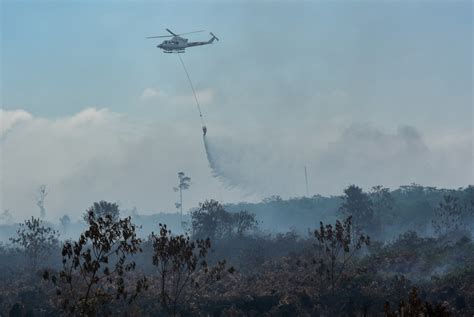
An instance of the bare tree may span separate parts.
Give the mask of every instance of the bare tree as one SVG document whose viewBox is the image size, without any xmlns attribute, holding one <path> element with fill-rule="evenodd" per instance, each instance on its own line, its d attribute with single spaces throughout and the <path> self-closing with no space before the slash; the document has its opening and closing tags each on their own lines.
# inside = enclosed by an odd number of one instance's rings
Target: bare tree
<svg viewBox="0 0 474 317">
<path fill-rule="evenodd" d="M 44 205 L 45 199 L 48 194 L 47 189 L 47 185 L 45 184 L 43 184 L 39 186 L 37 195 L 37 199 L 36 203 L 37 205 L 40 209 L 40 218 L 43 219 L 44 219 L 46 214 L 46 210 Z"/>
<path fill-rule="evenodd" d="M 135 231 L 135 225 L 131 223 L 130 217 L 123 219 L 113 219 L 113 215 L 109 213 L 104 216 L 97 217 L 94 212 L 94 208 L 92 206 L 88 211 L 88 229 L 81 234 L 78 241 L 66 241 L 62 250 L 63 268 L 59 273 L 59 277 L 52 275 L 46 270 L 43 275 L 44 278 L 52 281 L 57 287 L 57 294 L 62 298 L 61 307 L 68 314 L 93 316 L 97 315 L 100 307 L 104 308 L 106 303 L 122 298 L 129 301 L 133 300 L 142 289 L 146 287 L 146 279 L 138 279 L 131 297 L 125 283 L 125 273 L 135 269 L 135 261 L 128 261 L 128 257 L 140 251 L 141 239 L 137 238 Z"/>
<path fill-rule="evenodd" d="M 353 257 L 356 252 L 361 249 L 363 245 L 369 245 L 371 239 L 367 236 L 361 235 L 354 240 L 352 238 L 352 217 L 350 216 L 341 222 L 337 219 L 335 226 L 330 225 L 325 225 L 320 221 L 320 229 L 314 231 L 314 236 L 318 243 L 318 249 L 320 252 L 319 261 L 316 261 L 318 274 L 321 279 L 320 285 L 324 285 L 323 280 L 327 281 L 333 294 L 337 285 L 340 283 L 343 278 L 349 276 L 349 272 Z"/>
<path fill-rule="evenodd" d="M 31 217 L 31 219 L 24 220 L 24 223 L 20 224 L 20 228 L 18 229 L 16 238 L 10 238 L 11 242 L 20 246 L 25 252 L 30 262 L 33 272 L 35 272 L 39 262 L 47 258 L 51 251 L 58 243 L 59 233 L 51 228 L 43 225 L 43 221 L 38 218 Z"/>
<path fill-rule="evenodd" d="M 192 241 L 187 234 L 174 236 L 171 234 L 166 225 L 159 224 L 160 231 L 158 235 L 152 234 L 150 237 L 153 247 L 154 252 L 153 257 L 153 264 L 157 267 L 159 275 L 159 294 L 161 306 L 170 315 L 175 316 L 179 313 L 178 308 L 184 293 L 189 295 L 188 299 L 194 295 L 196 295 L 198 290 L 214 281 L 219 280 L 224 272 L 232 273 L 234 269 L 232 267 L 226 270 L 225 265 L 225 261 L 220 261 L 216 267 L 209 267 L 205 259 L 211 245 L 210 238 Z"/>
</svg>

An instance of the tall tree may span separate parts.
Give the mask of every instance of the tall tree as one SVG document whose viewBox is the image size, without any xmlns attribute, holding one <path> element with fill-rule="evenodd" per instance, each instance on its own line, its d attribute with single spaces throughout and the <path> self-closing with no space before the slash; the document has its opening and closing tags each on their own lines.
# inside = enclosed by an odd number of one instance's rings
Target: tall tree
<svg viewBox="0 0 474 317">
<path fill-rule="evenodd" d="M 95 217 L 97 218 L 101 217 L 105 219 L 106 216 L 110 215 L 113 222 L 119 221 L 120 215 L 119 207 L 117 203 L 111 203 L 103 200 L 99 202 L 94 202 L 93 204 L 87 211 L 84 215 L 84 219 L 87 223 L 89 220 L 89 213 L 92 211 Z"/>
<path fill-rule="evenodd" d="M 67 231 L 69 226 L 71 222 L 70 217 L 66 214 L 67 215 L 63 215 L 59 220 L 61 225 L 62 231 L 64 234 Z"/>
<path fill-rule="evenodd" d="M 179 192 L 179 203 L 175 203 L 176 208 L 180 210 L 181 217 L 182 217 L 183 209 L 183 190 L 187 190 L 190 186 L 191 178 L 186 176 L 184 172 L 178 172 L 178 176 L 179 182 L 177 186 L 178 187 L 173 187 L 174 192 Z"/>
<path fill-rule="evenodd" d="M 199 204 L 199 208 L 191 212 L 193 237 L 198 238 L 222 239 L 234 235 L 241 236 L 257 228 L 258 222 L 255 215 L 246 211 L 240 211 L 235 213 L 226 211 L 223 205 L 214 200 L 210 200 L 203 203 Z"/>
<path fill-rule="evenodd" d="M 360 234 L 363 230 L 368 228 L 373 221 L 373 206 L 371 201 L 369 195 L 363 192 L 362 188 L 355 185 L 351 185 L 344 190 L 344 194 L 342 198 L 344 200 L 339 210 L 346 216 L 352 216 L 352 223 L 354 236 Z"/>
<path fill-rule="evenodd" d="M 371 199 L 374 215 L 374 219 L 375 231 L 378 236 L 383 235 L 384 228 L 384 224 L 388 222 L 389 219 L 393 218 L 393 213 L 395 202 L 389 188 L 384 187 L 380 185 L 373 186 L 369 194 Z"/>
<path fill-rule="evenodd" d="M 46 187 L 47 187 L 46 184 L 43 184 L 39 186 L 37 196 L 37 202 L 36 200 L 37 205 L 40 209 L 40 218 L 43 219 L 44 219 L 46 214 L 46 210 L 44 205 L 45 199 L 48 194 Z"/>
<path fill-rule="evenodd" d="M 209 238 L 212 240 L 220 238 L 226 235 L 230 231 L 229 224 L 231 220 L 231 216 L 230 213 L 226 212 L 222 204 L 215 200 L 211 200 L 199 204 L 199 208 L 195 210 L 191 213 L 193 238 Z"/>
<path fill-rule="evenodd" d="M 248 232 L 257 228 L 258 224 L 255 214 L 254 214 L 243 210 L 232 214 L 232 218 L 233 227 L 235 227 L 235 233 L 239 236 L 241 236 Z"/>
<path fill-rule="evenodd" d="M 445 195 L 435 210 L 435 216 L 432 222 L 436 235 L 443 235 L 460 230 L 465 230 L 469 228 L 468 219 L 473 216 L 474 206 L 472 202 L 469 203 L 461 200 L 457 197 L 450 195 Z"/>
</svg>

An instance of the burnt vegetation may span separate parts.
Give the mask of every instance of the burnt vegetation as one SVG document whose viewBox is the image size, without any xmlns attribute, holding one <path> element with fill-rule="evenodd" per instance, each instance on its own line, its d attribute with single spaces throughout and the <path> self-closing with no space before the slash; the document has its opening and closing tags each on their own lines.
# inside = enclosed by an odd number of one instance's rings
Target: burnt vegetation
<svg viewBox="0 0 474 317">
<path fill-rule="evenodd" d="M 393 190 L 378 185 L 366 192 L 356 185 L 348 186 L 340 197 L 314 196 L 284 200 L 275 195 L 258 203 L 222 204 L 214 200 L 205 201 L 185 215 L 180 213 L 145 216 L 135 211 L 122 213 L 118 204 L 104 201 L 94 203 L 77 221 L 64 214 L 56 225 L 34 217 L 13 225 L 10 214 L 14 211 L 5 211 L 1 231 L 10 235 L 0 246 L 0 316 L 472 316 L 474 312 L 474 245 L 471 239 L 474 228 L 474 187 L 447 190 L 413 184 Z M 44 186 L 40 207 L 41 218 L 46 214 Z"/>
</svg>

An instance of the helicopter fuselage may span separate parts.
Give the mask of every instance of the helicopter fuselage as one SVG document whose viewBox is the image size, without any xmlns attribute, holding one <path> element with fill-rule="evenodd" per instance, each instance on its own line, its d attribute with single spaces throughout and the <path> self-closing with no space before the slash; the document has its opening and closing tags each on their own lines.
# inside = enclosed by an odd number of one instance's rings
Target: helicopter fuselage
<svg viewBox="0 0 474 317">
<path fill-rule="evenodd" d="M 157 45 L 157 47 L 162 49 L 165 51 L 180 50 L 184 50 L 187 46 L 187 44 L 188 40 L 180 37 L 174 37 L 170 40 L 166 40 L 161 43 L 162 44 Z"/>
<path fill-rule="evenodd" d="M 166 53 L 180 53 L 184 52 L 187 47 L 190 47 L 210 44 L 217 38 L 213 35 L 211 39 L 209 41 L 201 42 L 188 42 L 188 39 L 183 38 L 179 36 L 175 36 L 170 40 L 165 40 L 160 44 L 156 46 L 161 49 Z"/>
</svg>

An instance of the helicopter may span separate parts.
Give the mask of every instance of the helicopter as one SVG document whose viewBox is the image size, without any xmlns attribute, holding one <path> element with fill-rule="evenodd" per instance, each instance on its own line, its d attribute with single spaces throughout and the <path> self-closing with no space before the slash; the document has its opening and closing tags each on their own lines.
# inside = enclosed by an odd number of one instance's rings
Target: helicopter
<svg viewBox="0 0 474 317">
<path fill-rule="evenodd" d="M 216 40 L 219 41 L 219 39 L 210 31 L 211 39 L 204 42 L 188 42 L 188 39 L 181 37 L 181 35 L 189 34 L 194 33 L 203 32 L 205 31 L 198 31 L 176 34 L 167 28 L 166 31 L 172 35 L 154 36 L 147 37 L 147 39 L 169 37 L 173 37 L 169 40 L 165 40 L 160 44 L 156 46 L 161 49 L 162 49 L 164 53 L 184 53 L 186 48 L 196 46 L 211 44 Z"/>
</svg>

